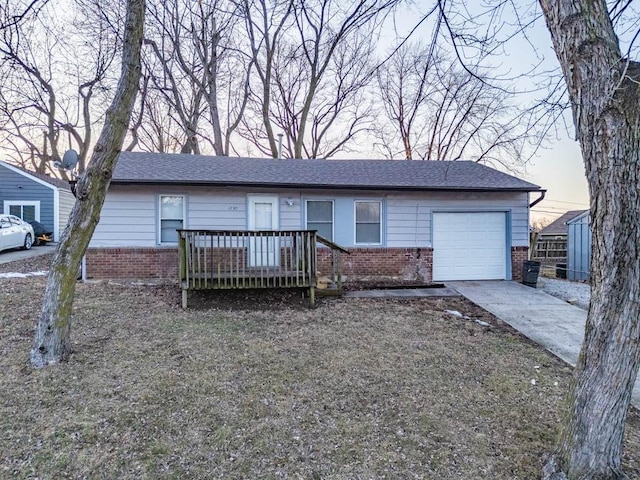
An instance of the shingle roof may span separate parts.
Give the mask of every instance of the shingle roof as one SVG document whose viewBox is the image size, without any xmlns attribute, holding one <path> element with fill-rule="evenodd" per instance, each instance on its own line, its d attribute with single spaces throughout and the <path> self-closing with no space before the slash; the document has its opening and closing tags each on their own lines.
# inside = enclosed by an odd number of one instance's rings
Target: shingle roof
<svg viewBox="0 0 640 480">
<path fill-rule="evenodd" d="M 48 175 L 35 172 L 21 167 L 16 165 L 0 161 L 0 164 L 2 164 L 24 173 L 32 176 L 48 183 L 58 188 L 70 190 L 69 183 L 61 179 L 56 178 Z"/>
<path fill-rule="evenodd" d="M 36 172 L 25 170 L 25 172 L 56 187 L 68 190 L 71 190 L 69 183 L 67 181 L 50 176 L 45 174 L 41 174 Z"/>
<path fill-rule="evenodd" d="M 580 215 L 588 211 L 589 210 L 575 210 L 571 211 L 568 211 L 560 217 L 551 223 L 541 230 L 540 229 L 539 235 L 566 235 L 568 230 L 566 223 L 571 220 Z"/>
<path fill-rule="evenodd" d="M 435 190 L 533 191 L 540 190 L 538 186 L 494 169 L 471 161 L 423 161 L 389 160 L 263 159 L 206 156 L 200 155 L 121 152 L 112 179 L 112 184 L 182 184 L 236 186 L 304 187 L 317 188 L 350 189 Z"/>
</svg>

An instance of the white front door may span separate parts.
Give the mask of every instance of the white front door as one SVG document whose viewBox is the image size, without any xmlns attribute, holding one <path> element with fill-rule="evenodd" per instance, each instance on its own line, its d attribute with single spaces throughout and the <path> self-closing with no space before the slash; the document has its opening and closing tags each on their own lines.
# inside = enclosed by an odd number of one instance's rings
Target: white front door
<svg viewBox="0 0 640 480">
<path fill-rule="evenodd" d="M 279 229 L 278 200 L 278 196 L 258 195 L 250 195 L 248 198 L 249 230 L 254 231 L 275 231 Z M 278 266 L 280 262 L 279 253 L 279 243 L 276 237 L 270 236 L 261 237 L 259 236 L 251 236 L 248 253 L 249 255 L 249 266 L 253 267 L 260 266 Z"/>
</svg>

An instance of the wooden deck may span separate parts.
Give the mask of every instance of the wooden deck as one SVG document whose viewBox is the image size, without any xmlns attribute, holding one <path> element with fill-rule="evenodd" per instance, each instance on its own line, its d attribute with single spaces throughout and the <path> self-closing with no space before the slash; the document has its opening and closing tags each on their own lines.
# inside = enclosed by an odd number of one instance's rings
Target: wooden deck
<svg viewBox="0 0 640 480">
<path fill-rule="evenodd" d="M 182 306 L 187 309 L 187 292 L 191 290 L 214 289 L 301 288 L 309 288 L 310 305 L 315 305 L 315 288 L 317 284 L 317 235 L 315 231 L 235 231 L 213 230 L 179 230 L 179 278 L 182 291 Z"/>
</svg>

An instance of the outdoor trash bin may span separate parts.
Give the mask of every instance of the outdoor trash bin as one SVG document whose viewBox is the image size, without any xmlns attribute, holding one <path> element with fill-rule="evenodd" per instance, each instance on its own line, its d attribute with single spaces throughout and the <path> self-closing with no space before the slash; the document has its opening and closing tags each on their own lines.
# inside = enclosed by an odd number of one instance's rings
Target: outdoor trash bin
<svg viewBox="0 0 640 480">
<path fill-rule="evenodd" d="M 537 284 L 538 277 L 540 270 L 540 262 L 536 261 L 525 261 L 523 264 L 523 279 L 522 284 L 535 288 Z"/>
<path fill-rule="evenodd" d="M 556 268 L 555 275 L 556 273 L 556 278 L 562 279 L 566 279 L 567 277 L 567 264 L 563 263 L 558 263 L 557 265 L 556 263 Z"/>
</svg>

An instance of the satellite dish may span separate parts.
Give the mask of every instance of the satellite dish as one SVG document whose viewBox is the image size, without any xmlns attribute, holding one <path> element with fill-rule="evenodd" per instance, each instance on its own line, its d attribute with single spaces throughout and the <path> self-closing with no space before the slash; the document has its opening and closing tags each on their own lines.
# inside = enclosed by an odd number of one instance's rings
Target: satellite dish
<svg viewBox="0 0 640 480">
<path fill-rule="evenodd" d="M 78 162 L 78 154 L 75 150 L 71 149 L 64 153 L 61 164 L 62 168 L 69 170 L 73 170 Z"/>
</svg>

